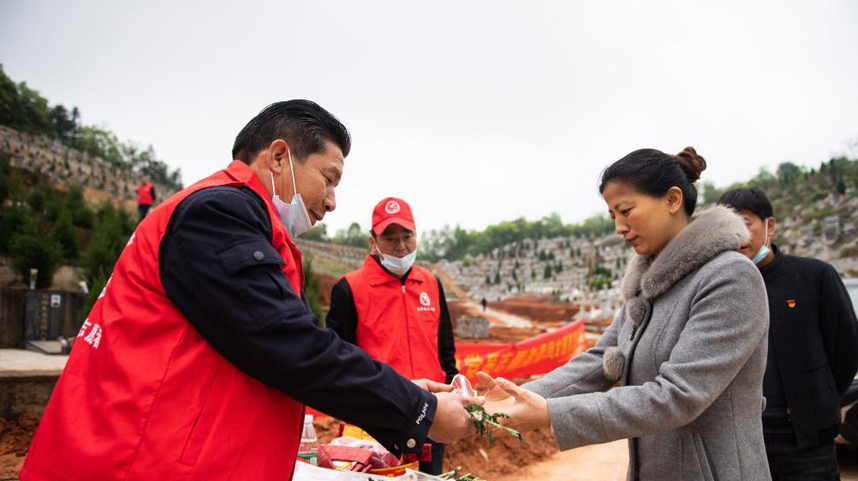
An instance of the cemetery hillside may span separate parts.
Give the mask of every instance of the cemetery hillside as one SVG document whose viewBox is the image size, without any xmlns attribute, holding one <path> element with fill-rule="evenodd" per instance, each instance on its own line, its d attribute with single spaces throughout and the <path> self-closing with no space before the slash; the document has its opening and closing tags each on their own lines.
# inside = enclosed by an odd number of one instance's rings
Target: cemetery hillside
<svg viewBox="0 0 858 481">
<path fill-rule="evenodd" d="M 0 350 L 23 350 L 30 334 L 24 320 L 37 315 L 43 304 L 32 304 L 33 294 L 44 294 L 42 303 L 57 307 L 57 324 L 50 340 L 61 339 L 64 347 L 75 342 L 89 312 L 113 272 L 116 262 L 138 225 L 137 188 L 148 178 L 158 194 L 153 208 L 184 187 L 181 171 L 156 156 L 153 146 L 120 139 L 106 127 L 83 124 L 80 109 L 51 102 L 24 82 L 10 79 L 0 67 Z M 457 368 L 469 377 L 489 365 L 518 384 L 547 373 L 546 362 L 561 364 L 595 343 L 623 303 L 619 284 L 633 251 L 614 230 L 614 222 L 604 214 L 566 222 L 557 214 L 548 212 L 539 220 L 513 219 L 477 230 L 456 225 L 418 233 L 417 264 L 432 271 L 442 283 L 455 335 Z M 727 186 L 701 181 L 698 212 L 714 205 L 723 192 L 737 187 L 760 187 L 766 191 L 774 207 L 778 227 L 773 241 L 786 253 L 817 258 L 832 264 L 844 279 L 858 276 L 858 141 L 847 154 L 819 160 L 813 165 L 798 165 L 788 160 L 762 169 L 755 177 Z M 320 224 L 295 240 L 303 256 L 306 300 L 323 328 L 333 286 L 348 272 L 360 267 L 369 252 L 369 226 L 354 222 L 347 228 L 330 233 Z M 64 363 L 52 371 L 39 371 L 38 376 L 0 376 L 0 479 L 12 478 L 22 466 L 31 440 Z M 490 445 L 482 438 L 467 439 L 448 446 L 444 469 L 460 468 L 491 480 L 511 480 L 531 464 L 551 458 L 558 450 L 550 429 L 539 429 L 519 440 L 502 435 Z M 326 417 L 316 418 L 320 442 L 328 442 L 339 434 L 339 421 Z M 625 456 L 624 444 L 611 447 Z"/>
</svg>

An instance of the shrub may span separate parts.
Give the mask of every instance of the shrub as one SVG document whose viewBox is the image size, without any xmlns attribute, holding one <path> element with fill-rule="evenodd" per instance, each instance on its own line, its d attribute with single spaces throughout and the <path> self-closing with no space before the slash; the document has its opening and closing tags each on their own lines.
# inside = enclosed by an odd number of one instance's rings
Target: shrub
<svg viewBox="0 0 858 481">
<path fill-rule="evenodd" d="M 11 250 L 13 234 L 20 231 L 26 219 L 26 213 L 25 209 L 19 206 L 14 205 L 10 208 L 5 210 L 0 217 L 0 253 L 9 253 Z"/>
<path fill-rule="evenodd" d="M 79 254 L 79 247 L 76 229 L 73 224 L 71 213 L 64 206 L 61 210 L 57 220 L 54 224 L 52 230 L 52 234 L 57 241 L 62 245 L 64 257 L 68 259 L 77 259 Z"/>
<path fill-rule="evenodd" d="M 0 159 L 0 209 L 1 211 L 5 202 L 9 197 L 11 190 L 11 169 L 8 160 L 4 158 L 5 159 Z"/>
<path fill-rule="evenodd" d="M 58 267 L 63 254 L 63 247 L 53 236 L 50 231 L 40 218 L 31 216 L 26 218 L 19 232 L 12 235 L 11 247 L 14 269 L 26 282 L 29 278 L 31 268 L 39 269 L 36 284 L 36 288 L 47 288 L 51 285 L 54 273 Z"/>
<path fill-rule="evenodd" d="M 65 205 L 72 216 L 72 222 L 74 226 L 89 229 L 93 228 L 94 216 L 92 211 L 85 202 L 81 188 L 77 186 L 72 186 L 65 200 Z"/>
<path fill-rule="evenodd" d="M 113 270 L 114 266 L 126 243 L 128 238 L 124 233 L 123 222 L 110 204 L 102 204 L 96 216 L 96 223 L 89 246 L 83 254 L 81 262 L 87 282 L 93 286 L 100 273 L 108 277 Z"/>
</svg>

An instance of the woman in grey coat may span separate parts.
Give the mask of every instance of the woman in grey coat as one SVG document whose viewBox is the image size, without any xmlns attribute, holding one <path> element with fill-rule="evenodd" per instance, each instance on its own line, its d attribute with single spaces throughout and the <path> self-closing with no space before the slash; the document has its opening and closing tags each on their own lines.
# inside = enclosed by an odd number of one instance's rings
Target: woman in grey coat
<svg viewBox="0 0 858 481">
<path fill-rule="evenodd" d="M 560 448 L 565 449 L 629 438 L 629 480 L 770 480 L 761 426 L 762 380 L 766 364 L 768 313 L 764 283 L 753 262 L 736 251 L 750 236 L 741 218 L 728 208 L 717 207 L 693 216 L 698 195 L 693 184 L 707 164 L 690 146 L 676 157 L 653 149 L 636 150 L 610 166 L 603 174 L 600 188 L 618 232 L 636 250 L 620 286 L 625 303 L 613 322 L 595 346 L 539 380 L 518 387 L 503 379 L 494 380 L 481 372 L 481 380 L 490 387 L 486 410 L 510 414 L 507 424 L 526 430 L 550 425 Z"/>
</svg>

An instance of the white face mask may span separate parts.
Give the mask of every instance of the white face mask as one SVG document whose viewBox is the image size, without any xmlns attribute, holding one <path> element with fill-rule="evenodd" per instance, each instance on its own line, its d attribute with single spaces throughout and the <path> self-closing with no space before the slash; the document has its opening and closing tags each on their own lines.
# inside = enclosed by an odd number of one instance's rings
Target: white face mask
<svg viewBox="0 0 858 481">
<path fill-rule="evenodd" d="M 292 162 L 291 151 L 287 149 L 294 194 L 290 204 L 285 203 L 277 194 L 273 174 L 271 173 L 272 188 L 274 192 L 272 199 L 275 208 L 283 224 L 292 238 L 299 236 L 311 228 L 312 224 L 307 210 L 301 196 L 297 191 Z"/>
<path fill-rule="evenodd" d="M 377 251 L 382 265 L 388 270 L 399 277 L 401 277 L 407 273 L 414 263 L 416 259 L 416 248 L 415 251 L 401 258 L 388 255 L 384 255 L 379 251 Z"/>
</svg>

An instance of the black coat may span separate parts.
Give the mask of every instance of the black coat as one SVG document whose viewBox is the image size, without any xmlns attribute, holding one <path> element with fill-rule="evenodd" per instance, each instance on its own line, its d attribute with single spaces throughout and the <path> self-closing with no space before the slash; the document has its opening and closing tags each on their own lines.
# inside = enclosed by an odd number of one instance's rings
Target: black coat
<svg viewBox="0 0 858 481">
<path fill-rule="evenodd" d="M 773 246 L 775 260 L 760 269 L 767 287 L 770 315 L 769 346 L 770 367 L 766 373 L 764 395 L 783 399 L 787 408 L 786 414 L 801 447 L 812 446 L 830 441 L 836 436 L 840 420 L 840 398 L 851 384 L 858 368 L 858 322 L 848 294 L 837 272 L 831 265 L 815 259 L 786 255 Z M 767 407 L 764 420 L 772 409 Z"/>
</svg>

